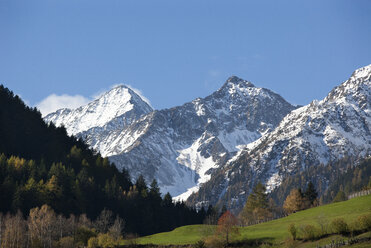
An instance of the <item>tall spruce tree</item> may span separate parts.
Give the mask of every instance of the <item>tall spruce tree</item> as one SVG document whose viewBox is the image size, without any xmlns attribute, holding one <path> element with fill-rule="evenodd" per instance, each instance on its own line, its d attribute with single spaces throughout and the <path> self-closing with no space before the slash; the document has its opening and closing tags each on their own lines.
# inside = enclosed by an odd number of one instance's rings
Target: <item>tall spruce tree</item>
<svg viewBox="0 0 371 248">
<path fill-rule="evenodd" d="M 251 224 L 265 219 L 271 217 L 272 214 L 269 208 L 268 196 L 267 195 L 265 186 L 260 182 L 256 184 L 256 185 L 253 189 L 251 194 L 250 194 L 246 203 L 243 209 L 240 214 L 241 219 L 242 219 L 245 224 Z"/>
<path fill-rule="evenodd" d="M 310 181 L 308 184 L 306 191 L 304 193 L 304 197 L 306 197 L 310 204 L 310 205 L 314 205 L 312 204 L 314 203 L 318 196 L 318 194 L 315 188 L 313 183 Z"/>
</svg>

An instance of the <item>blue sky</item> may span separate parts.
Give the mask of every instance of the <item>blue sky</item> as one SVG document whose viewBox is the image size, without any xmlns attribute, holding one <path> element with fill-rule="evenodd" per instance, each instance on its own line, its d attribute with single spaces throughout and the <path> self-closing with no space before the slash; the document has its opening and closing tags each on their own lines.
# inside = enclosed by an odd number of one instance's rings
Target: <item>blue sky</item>
<svg viewBox="0 0 371 248">
<path fill-rule="evenodd" d="M 165 1 L 94 0 L 0 0 L 0 82 L 18 94 L 33 106 L 48 97 L 53 100 L 64 94 L 64 99 L 56 105 L 81 104 L 115 84 L 126 83 L 142 91 L 156 109 L 167 108 L 182 104 L 197 97 L 205 97 L 220 87 L 229 76 L 236 75 L 252 82 L 257 86 L 272 89 L 294 104 L 306 104 L 315 99 L 321 99 L 335 86 L 348 78 L 354 69 L 371 64 L 371 0 L 298 1 L 228 0 L 224 1 L 210 0 Z"/>
</svg>

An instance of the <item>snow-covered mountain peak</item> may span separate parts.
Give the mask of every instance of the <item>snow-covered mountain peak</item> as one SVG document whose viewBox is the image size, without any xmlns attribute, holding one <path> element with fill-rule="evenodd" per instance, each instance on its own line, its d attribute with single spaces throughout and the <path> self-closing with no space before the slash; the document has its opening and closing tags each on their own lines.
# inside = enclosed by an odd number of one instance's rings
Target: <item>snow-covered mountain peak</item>
<svg viewBox="0 0 371 248">
<path fill-rule="evenodd" d="M 278 95 L 266 89 L 257 87 L 249 81 L 242 79 L 236 76 L 231 76 L 223 85 L 222 87 L 211 95 L 205 98 L 205 100 L 211 99 L 217 99 L 224 102 L 223 105 L 231 103 L 238 104 L 238 105 L 242 103 L 241 101 L 245 102 L 259 98 L 262 99 L 272 99 L 277 97 Z"/>
<path fill-rule="evenodd" d="M 246 87 L 255 87 L 252 83 L 248 81 L 233 75 L 234 76 L 229 77 L 226 82 L 225 84 L 229 84 L 229 85 L 233 84 L 238 85 L 244 85 Z"/>
<path fill-rule="evenodd" d="M 370 90 L 371 86 L 371 65 L 369 65 L 356 70 L 355 70 L 349 79 L 337 87 L 334 88 L 324 100 L 324 102 L 330 103 L 345 104 L 355 104 L 361 107 L 361 109 L 369 110 L 371 106 L 371 94 Z"/>
<path fill-rule="evenodd" d="M 240 78 L 236 76 L 230 76 L 224 84 L 218 91 L 226 91 L 230 92 L 230 93 L 234 91 L 234 89 L 242 89 L 251 88 L 255 87 L 252 83 L 246 80 Z"/>
<path fill-rule="evenodd" d="M 113 103 L 120 105 L 127 103 L 134 100 L 135 101 L 141 100 L 143 101 L 140 96 L 137 95 L 134 90 L 133 90 L 128 86 L 127 86 L 123 84 L 115 86 L 108 91 L 100 95 L 94 102 L 104 103 L 105 102 L 110 101 Z M 90 102 L 88 105 L 91 104 Z"/>
<path fill-rule="evenodd" d="M 269 192 L 281 184 L 282 180 L 288 176 L 308 169 L 313 166 L 324 164 L 347 157 L 365 157 L 371 154 L 371 66 L 366 66 L 355 71 L 350 78 L 330 92 L 326 98 L 320 101 L 316 100 L 307 105 L 297 109 L 286 115 L 274 130 L 265 134 L 259 139 L 245 146 L 246 149 L 240 151 L 233 157 L 219 170 L 213 174 L 211 179 L 201 187 L 197 194 L 190 196 L 189 202 L 195 204 L 205 202 L 214 205 L 219 202 L 231 202 L 232 206 L 241 207 L 245 202 L 250 191 L 258 181 L 265 183 Z M 320 181 L 322 175 L 318 175 Z"/>
<path fill-rule="evenodd" d="M 354 78 L 354 79 L 359 78 L 364 78 L 369 79 L 371 75 L 371 64 L 366 66 L 365 66 L 354 71 L 351 77 L 351 79 Z"/>
<path fill-rule="evenodd" d="M 208 181 L 215 170 L 226 162 L 233 154 L 239 150 L 239 146 L 253 142 L 278 125 L 282 118 L 295 108 L 281 97 L 270 90 L 256 87 L 251 83 L 238 77 L 234 76 L 229 78 L 219 90 L 204 98 L 198 98 L 182 105 L 168 109 L 153 111 L 130 86 L 120 85 L 103 94 L 99 98 L 85 106 L 74 110 L 59 110 L 59 116 L 48 116 L 45 121 L 53 121 L 57 125 L 64 124 L 69 132 L 82 138 L 94 149 L 106 156 L 120 168 L 124 167 L 128 169 L 133 179 L 142 174 L 149 183 L 155 177 L 163 193 L 168 191 L 174 196 L 181 195 L 179 199 L 184 199 L 197 189 L 200 184 Z"/>
<path fill-rule="evenodd" d="M 62 109 L 48 115 L 44 118 L 46 122 L 52 122 L 58 126 L 64 125 L 67 129 L 67 132 L 71 135 L 75 135 L 94 127 L 102 127 L 110 121 L 127 113 L 135 113 L 135 116 L 138 117 L 149 112 L 153 111 L 152 107 L 145 101 L 133 90 L 129 87 L 125 85 L 119 85 L 114 87 L 110 90 L 102 94 L 96 99 L 86 105 L 80 107 L 75 109 Z M 133 114 L 130 114 L 130 120 L 133 120 Z"/>
</svg>

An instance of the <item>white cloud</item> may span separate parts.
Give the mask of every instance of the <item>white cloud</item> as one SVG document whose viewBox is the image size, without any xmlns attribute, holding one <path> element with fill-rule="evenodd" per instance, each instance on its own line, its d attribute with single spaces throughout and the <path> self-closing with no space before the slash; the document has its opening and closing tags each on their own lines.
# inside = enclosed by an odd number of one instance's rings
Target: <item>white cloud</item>
<svg viewBox="0 0 371 248">
<path fill-rule="evenodd" d="M 86 104 L 92 100 L 80 95 L 75 95 L 73 96 L 65 94 L 61 95 L 51 94 L 40 102 L 35 105 L 39 109 L 43 116 L 47 116 L 46 115 L 55 111 L 62 108 L 76 108 Z"/>
</svg>

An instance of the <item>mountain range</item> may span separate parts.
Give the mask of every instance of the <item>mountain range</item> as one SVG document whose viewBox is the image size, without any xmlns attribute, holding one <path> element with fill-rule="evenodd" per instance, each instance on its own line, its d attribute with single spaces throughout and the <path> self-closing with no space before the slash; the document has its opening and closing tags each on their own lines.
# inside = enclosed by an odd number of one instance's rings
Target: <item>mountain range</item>
<svg viewBox="0 0 371 248">
<path fill-rule="evenodd" d="M 248 195 L 254 185 L 259 181 L 264 183 L 269 191 L 280 185 L 283 179 L 300 171 L 306 170 L 310 167 L 335 161 L 345 157 L 368 157 L 371 153 L 371 64 L 354 72 L 349 79 L 334 89 L 321 101 L 313 101 L 309 104 L 294 110 L 286 116 L 272 132 L 268 133 L 256 141 L 249 144 L 241 150 L 213 175 L 213 179 L 203 185 L 197 194 L 192 195 L 189 200 L 194 204 L 209 204 L 228 203 L 229 207 L 239 207 L 245 203 Z"/>
<path fill-rule="evenodd" d="M 90 146 L 106 156 L 119 167 L 126 167 L 134 178 L 144 175 L 148 182 L 155 178 L 158 182 L 162 192 L 169 192 L 180 199 L 186 199 L 188 195 L 197 190 L 199 185 L 208 181 L 212 172 L 231 158 L 239 150 L 239 146 L 249 144 L 276 127 L 284 116 L 296 108 L 270 90 L 256 87 L 247 81 L 234 76 L 229 78 L 221 88 L 206 98 L 198 98 L 181 106 L 168 109 L 151 111 L 150 107 L 133 91 L 126 86 L 117 86 L 94 101 L 77 109 L 62 109 L 46 116 L 44 120 L 54 122 L 57 126 L 64 125 L 69 134 L 83 138 Z"/>
<path fill-rule="evenodd" d="M 267 89 L 257 87 L 247 81 L 234 76 L 229 78 L 219 90 L 204 98 L 198 98 L 181 106 L 160 110 L 154 110 L 143 99 L 127 86 L 123 85 L 115 87 L 87 105 L 74 109 L 62 109 L 48 115 L 43 119 L 47 122 L 54 122 L 57 126 L 64 125 L 70 135 L 74 135 L 83 139 L 93 148 L 106 156 L 120 168 L 124 167 L 129 170 L 133 179 L 143 174 L 148 182 L 156 178 L 163 193 L 168 191 L 179 200 L 188 200 L 189 204 L 200 205 L 227 203 L 231 207 L 240 207 L 255 184 L 259 181 L 265 183 L 269 192 L 279 185 L 284 178 L 301 170 L 348 156 L 368 156 L 371 152 L 371 89 L 370 85 L 371 65 L 355 70 L 349 79 L 331 91 L 326 98 L 320 101 L 314 101 L 308 105 L 299 108 L 290 104 L 279 95 Z"/>
</svg>

